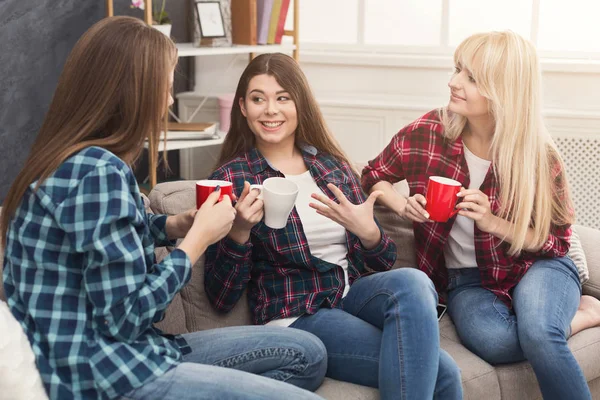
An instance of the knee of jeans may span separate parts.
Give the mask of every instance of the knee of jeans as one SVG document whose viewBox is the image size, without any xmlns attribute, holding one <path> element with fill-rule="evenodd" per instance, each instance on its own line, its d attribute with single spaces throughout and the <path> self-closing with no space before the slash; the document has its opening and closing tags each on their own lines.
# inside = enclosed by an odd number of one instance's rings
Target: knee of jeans
<svg viewBox="0 0 600 400">
<path fill-rule="evenodd" d="M 440 361 L 439 370 L 440 378 L 450 381 L 454 381 L 461 385 L 461 371 L 456 362 L 449 354 L 442 350 L 440 352 Z"/>
<path fill-rule="evenodd" d="M 434 306 L 437 304 L 438 298 L 434 285 L 430 278 L 423 272 L 414 268 L 399 268 L 387 272 L 389 288 L 397 294 L 404 298 L 408 297 L 416 301 L 431 302 Z"/>
<path fill-rule="evenodd" d="M 313 334 L 299 329 L 289 328 L 287 329 L 293 329 L 295 339 L 302 350 L 303 355 L 309 364 L 315 364 L 313 365 L 324 364 L 326 367 L 327 361 L 327 351 L 325 346 L 319 338 Z"/>
<path fill-rule="evenodd" d="M 567 339 L 567 333 L 557 326 L 553 326 L 541 320 L 536 321 L 529 321 L 526 323 L 519 322 L 518 327 L 519 340 L 524 353 L 529 356 L 539 353 L 548 353 L 551 346 L 555 343 L 562 343 L 566 345 Z"/>
</svg>

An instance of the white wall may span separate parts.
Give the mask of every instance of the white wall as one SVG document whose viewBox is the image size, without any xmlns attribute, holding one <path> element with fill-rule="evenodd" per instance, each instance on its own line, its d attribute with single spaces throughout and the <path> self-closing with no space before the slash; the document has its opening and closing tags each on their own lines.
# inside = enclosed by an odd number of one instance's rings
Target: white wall
<svg viewBox="0 0 600 400">
<path fill-rule="evenodd" d="M 328 125 L 352 160 L 358 162 L 365 162 L 377 155 L 400 128 L 429 110 L 446 104 L 448 100 L 447 82 L 453 67 L 451 59 L 446 56 L 411 56 L 355 53 L 347 54 L 318 51 L 300 51 L 301 64 L 320 104 Z M 600 208 L 597 203 L 600 198 L 600 144 L 600 64 L 592 62 L 543 60 L 544 112 L 549 128 L 560 146 L 582 147 L 563 150 L 575 194 L 579 221 L 600 228 Z M 196 58 L 195 91 L 200 94 L 209 93 L 213 95 L 235 91 L 236 83 L 248 60 L 247 56 L 216 56 Z M 218 153 L 218 148 L 188 150 L 182 157 L 182 172 L 186 178 L 199 178 L 210 172 Z M 186 118 L 200 101 L 197 94 L 180 94 L 180 116 Z M 217 103 L 211 98 L 195 118 L 201 120 L 217 120 Z"/>
</svg>

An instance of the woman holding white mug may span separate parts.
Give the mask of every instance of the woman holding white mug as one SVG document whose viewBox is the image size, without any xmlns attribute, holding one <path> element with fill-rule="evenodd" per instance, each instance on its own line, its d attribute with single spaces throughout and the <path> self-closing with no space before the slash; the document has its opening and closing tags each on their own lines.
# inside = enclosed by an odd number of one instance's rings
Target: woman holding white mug
<svg viewBox="0 0 600 400">
<path fill-rule="evenodd" d="M 265 54 L 254 59 L 245 70 L 239 82 L 231 117 L 231 126 L 224 143 L 218 168 L 210 178 L 232 181 L 239 196 L 236 219 L 228 236 L 208 249 L 205 267 L 205 290 L 212 304 L 221 311 L 231 310 L 247 288 L 254 323 L 292 327 L 313 333 L 322 340 L 328 351 L 328 377 L 379 388 L 382 398 L 431 399 L 435 395 L 445 399 L 462 399 L 462 390 L 459 369 L 449 355 L 440 350 L 436 308 L 437 296 L 431 281 L 417 269 L 391 269 L 396 258 L 396 246 L 380 228 L 373 217 L 373 205 L 380 192 L 374 192 L 367 199 L 361 189 L 358 178 L 346 157 L 328 131 L 303 73 L 292 58 L 282 54 Z M 251 183 L 264 185 L 263 190 L 270 189 L 268 183 L 274 176 L 293 181 L 299 188 L 295 205 L 283 229 L 273 229 L 261 222 L 264 212 L 258 190 L 251 190 Z"/>
</svg>

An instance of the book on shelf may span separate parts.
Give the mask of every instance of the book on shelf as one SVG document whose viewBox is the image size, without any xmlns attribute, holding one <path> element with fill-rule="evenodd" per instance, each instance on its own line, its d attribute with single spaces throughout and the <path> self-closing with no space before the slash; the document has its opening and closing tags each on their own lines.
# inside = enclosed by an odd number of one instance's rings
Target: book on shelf
<svg viewBox="0 0 600 400">
<path fill-rule="evenodd" d="M 216 134 L 217 134 L 216 123 L 212 122 L 202 123 L 181 123 L 169 122 L 167 126 L 168 131 L 167 136 L 167 140 L 199 140 L 214 139 Z"/>
<path fill-rule="evenodd" d="M 281 10 L 282 0 L 274 0 L 269 24 L 269 30 L 267 42 L 269 44 L 275 44 L 275 37 L 277 28 L 279 21 L 279 17 Z"/>
<path fill-rule="evenodd" d="M 273 6 L 274 0 L 257 0 L 257 43 L 262 45 L 267 44 L 269 29 L 270 19 Z"/>
<path fill-rule="evenodd" d="M 281 44 L 285 28 L 285 24 L 287 16 L 290 3 L 290 0 L 282 0 L 281 8 L 278 22 L 275 34 L 274 44 Z"/>
<path fill-rule="evenodd" d="M 257 45 L 257 0 L 231 0 L 231 19 L 232 41 L 233 44 L 249 45 Z"/>
</svg>

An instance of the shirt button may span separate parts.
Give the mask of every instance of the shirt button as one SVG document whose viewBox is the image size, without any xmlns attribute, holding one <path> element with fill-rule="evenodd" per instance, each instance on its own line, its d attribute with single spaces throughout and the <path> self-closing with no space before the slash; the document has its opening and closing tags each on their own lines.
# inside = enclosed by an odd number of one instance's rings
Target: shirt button
<svg viewBox="0 0 600 400">
<path fill-rule="evenodd" d="M 108 325 L 108 321 L 106 319 L 104 322 L 105 325 Z"/>
</svg>

